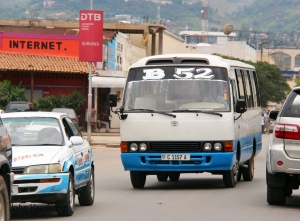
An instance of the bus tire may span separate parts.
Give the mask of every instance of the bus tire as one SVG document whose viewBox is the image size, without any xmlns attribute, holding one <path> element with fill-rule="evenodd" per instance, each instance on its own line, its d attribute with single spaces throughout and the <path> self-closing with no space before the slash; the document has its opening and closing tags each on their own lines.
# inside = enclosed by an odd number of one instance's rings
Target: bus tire
<svg viewBox="0 0 300 221">
<path fill-rule="evenodd" d="M 158 173 L 157 176 L 158 181 L 167 181 L 168 177 L 168 174 L 166 173 Z"/>
<path fill-rule="evenodd" d="M 236 187 L 235 186 L 238 180 L 239 166 L 238 160 L 237 159 L 233 167 L 230 171 L 225 171 L 223 174 L 223 182 L 225 186 L 225 187 L 230 188 Z"/>
<path fill-rule="evenodd" d="M 239 169 L 238 178 L 237 176 L 237 181 L 240 181 L 242 177 L 243 171 L 241 167 Z"/>
<path fill-rule="evenodd" d="M 0 212 L 0 220 L 10 220 L 10 203 L 9 199 L 8 190 L 4 179 L 0 174 Z"/>
<path fill-rule="evenodd" d="M 130 175 L 132 186 L 135 188 L 143 188 L 146 182 L 146 173 L 144 172 L 140 172 L 130 171 Z"/>
<path fill-rule="evenodd" d="M 169 178 L 171 182 L 177 182 L 178 181 L 180 177 L 180 173 L 176 172 L 172 172 L 170 173 L 169 174 Z"/>
<path fill-rule="evenodd" d="M 286 190 L 284 186 L 282 187 L 270 187 L 268 184 L 267 186 L 267 202 L 271 205 L 284 205 L 286 201 Z"/>
<path fill-rule="evenodd" d="M 252 181 L 254 176 L 254 155 L 253 153 L 251 157 L 246 164 L 248 166 L 247 168 L 243 168 L 243 180 L 246 181 Z"/>
</svg>

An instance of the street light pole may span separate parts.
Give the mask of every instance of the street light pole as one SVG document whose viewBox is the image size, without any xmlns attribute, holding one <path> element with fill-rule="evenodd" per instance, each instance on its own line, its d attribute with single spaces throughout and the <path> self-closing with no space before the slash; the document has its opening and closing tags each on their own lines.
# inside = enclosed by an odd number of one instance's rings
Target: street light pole
<svg viewBox="0 0 300 221">
<path fill-rule="evenodd" d="M 87 122 L 87 139 L 90 143 L 91 139 L 91 118 L 92 100 L 92 62 L 89 62 L 89 78 L 88 95 L 88 105 Z M 90 0 L 90 9 L 93 10 L 93 0 Z"/>
</svg>

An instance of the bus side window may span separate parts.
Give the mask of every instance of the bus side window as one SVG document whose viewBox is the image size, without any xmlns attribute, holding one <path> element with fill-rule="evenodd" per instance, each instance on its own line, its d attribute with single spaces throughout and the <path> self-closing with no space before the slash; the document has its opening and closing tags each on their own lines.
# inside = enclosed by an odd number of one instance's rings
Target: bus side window
<svg viewBox="0 0 300 221">
<path fill-rule="evenodd" d="M 253 98 L 253 105 L 254 107 L 258 107 L 259 106 L 258 103 L 256 88 L 255 79 L 253 73 L 253 71 L 249 71 L 249 75 L 252 92 Z"/>
<path fill-rule="evenodd" d="M 247 107 L 250 108 L 254 107 L 253 102 L 253 95 L 252 97 L 253 93 L 252 92 L 250 83 L 249 74 L 247 70 L 243 70 L 243 74 L 245 83 L 246 94 L 247 98 Z"/>
<path fill-rule="evenodd" d="M 244 99 L 246 101 L 244 86 L 243 79 L 241 73 L 242 72 L 238 69 L 235 69 L 237 83 L 238 89 L 238 98 L 240 99 Z"/>
<path fill-rule="evenodd" d="M 260 107 L 260 100 L 259 91 L 257 78 L 256 73 L 255 71 L 250 71 L 250 78 L 252 87 L 254 102 L 254 106 L 256 107 Z"/>
<path fill-rule="evenodd" d="M 234 109 L 237 101 L 237 96 L 236 85 L 236 81 L 235 80 L 231 80 L 231 85 L 232 93 L 233 103 Z"/>
</svg>

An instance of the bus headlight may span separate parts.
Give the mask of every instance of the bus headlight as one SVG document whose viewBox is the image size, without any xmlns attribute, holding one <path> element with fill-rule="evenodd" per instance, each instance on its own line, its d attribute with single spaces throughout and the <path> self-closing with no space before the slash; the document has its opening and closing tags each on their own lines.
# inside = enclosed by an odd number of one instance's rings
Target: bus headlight
<svg viewBox="0 0 300 221">
<path fill-rule="evenodd" d="M 220 142 L 216 142 L 218 143 L 215 143 L 213 148 L 214 148 L 215 151 L 221 151 L 222 149 L 222 144 Z"/>
<path fill-rule="evenodd" d="M 204 143 L 203 148 L 204 151 L 210 151 L 212 148 L 212 144 L 207 142 L 208 143 Z"/>
<path fill-rule="evenodd" d="M 145 143 L 141 143 L 139 146 L 139 150 L 142 151 L 146 151 L 147 149 L 147 144 Z"/>
<path fill-rule="evenodd" d="M 137 151 L 138 147 L 139 146 L 135 143 L 131 143 L 130 146 L 130 151 L 134 151 L 133 152 Z"/>
</svg>

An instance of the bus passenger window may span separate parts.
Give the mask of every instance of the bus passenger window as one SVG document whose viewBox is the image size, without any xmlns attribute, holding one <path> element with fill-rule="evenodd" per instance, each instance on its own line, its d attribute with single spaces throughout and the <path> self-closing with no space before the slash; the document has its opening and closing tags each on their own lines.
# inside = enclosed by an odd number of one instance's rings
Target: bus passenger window
<svg viewBox="0 0 300 221">
<path fill-rule="evenodd" d="M 242 72 L 238 69 L 235 69 L 237 82 L 238 87 L 238 91 L 239 99 L 244 99 L 246 101 L 244 88 L 243 79 L 241 73 Z"/>
<path fill-rule="evenodd" d="M 243 73 L 245 82 L 246 92 L 247 100 L 246 98 L 247 103 L 247 107 L 250 108 L 254 107 L 253 106 L 253 96 L 249 80 L 249 76 L 248 71 L 244 70 Z"/>
</svg>

